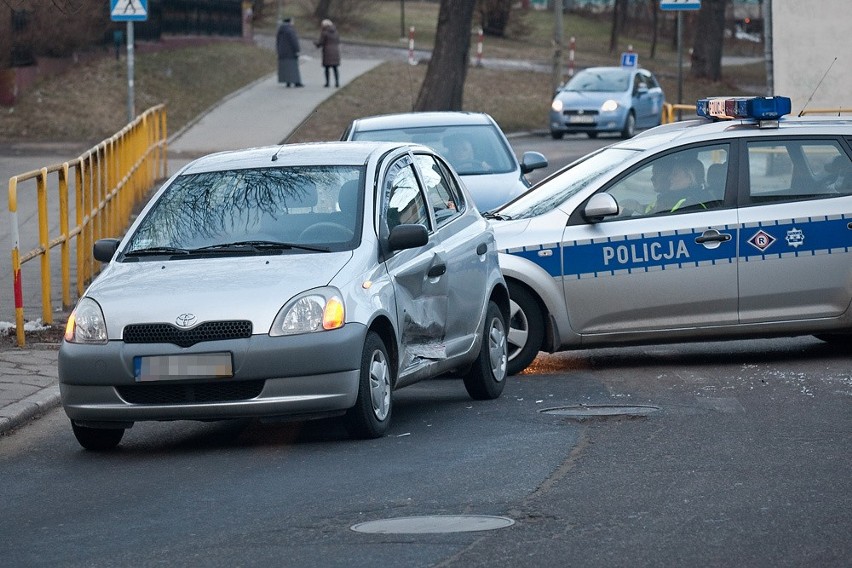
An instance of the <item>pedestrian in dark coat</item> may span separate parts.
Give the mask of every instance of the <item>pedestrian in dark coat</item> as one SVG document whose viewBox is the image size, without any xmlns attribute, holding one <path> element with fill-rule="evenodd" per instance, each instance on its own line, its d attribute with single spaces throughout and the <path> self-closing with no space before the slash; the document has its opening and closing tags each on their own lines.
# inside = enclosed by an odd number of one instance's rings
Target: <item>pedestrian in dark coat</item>
<svg viewBox="0 0 852 568">
<path fill-rule="evenodd" d="M 278 59 L 278 83 L 284 83 L 288 88 L 292 85 L 296 87 L 303 87 L 298 64 L 298 59 L 300 51 L 300 46 L 297 33 L 293 25 L 292 18 L 287 18 L 279 25 L 276 36 L 276 47 Z"/>
<path fill-rule="evenodd" d="M 321 23 L 321 33 L 318 40 L 314 42 L 316 46 L 322 49 L 322 64 L 324 68 L 325 78 L 325 87 L 329 87 L 330 69 L 334 73 L 335 87 L 339 87 L 339 75 L 338 68 L 341 59 L 340 50 L 340 40 L 338 32 L 332 21 L 328 19 L 324 19 Z"/>
</svg>

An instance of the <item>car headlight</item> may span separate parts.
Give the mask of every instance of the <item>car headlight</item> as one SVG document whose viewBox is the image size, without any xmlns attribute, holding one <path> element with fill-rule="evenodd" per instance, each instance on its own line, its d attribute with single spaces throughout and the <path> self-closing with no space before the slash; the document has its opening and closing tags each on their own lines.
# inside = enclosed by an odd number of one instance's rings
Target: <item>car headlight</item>
<svg viewBox="0 0 852 568">
<path fill-rule="evenodd" d="M 619 105 L 618 105 L 617 101 L 613 100 L 614 99 L 609 99 L 602 104 L 600 110 L 602 112 L 613 112 L 617 110 Z"/>
<path fill-rule="evenodd" d="M 554 99 L 551 106 L 552 110 L 556 112 L 562 112 L 562 111 L 564 107 L 563 102 L 559 99 Z"/>
<path fill-rule="evenodd" d="M 84 297 L 79 302 L 69 317 L 66 326 L 64 339 L 70 343 L 104 344 L 108 342 L 107 330 L 103 313 L 98 303 L 90 298 Z"/>
<path fill-rule="evenodd" d="M 344 304 L 339 292 L 335 289 L 328 288 L 312 291 L 304 294 L 287 303 L 278 313 L 269 332 L 270 336 L 281 336 L 315 332 L 340 328 L 345 324 L 345 311 Z"/>
</svg>

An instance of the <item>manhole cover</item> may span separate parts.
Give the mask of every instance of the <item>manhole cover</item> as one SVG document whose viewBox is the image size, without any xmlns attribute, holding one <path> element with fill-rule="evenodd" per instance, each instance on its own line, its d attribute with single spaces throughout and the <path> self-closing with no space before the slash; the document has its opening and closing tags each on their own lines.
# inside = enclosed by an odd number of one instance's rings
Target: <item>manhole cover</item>
<svg viewBox="0 0 852 568">
<path fill-rule="evenodd" d="M 579 406 L 558 407 L 540 410 L 540 412 L 547 414 L 577 418 L 607 417 L 614 416 L 626 416 L 637 417 L 646 416 L 658 411 L 659 407 L 647 405 L 577 405 Z"/>
<path fill-rule="evenodd" d="M 470 532 L 500 529 L 513 525 L 514 521 L 510 518 L 498 516 L 468 515 L 429 515 L 425 516 L 407 517 L 379 520 L 360 523 L 352 526 L 351 530 L 364 533 L 381 534 L 424 534 Z"/>
</svg>

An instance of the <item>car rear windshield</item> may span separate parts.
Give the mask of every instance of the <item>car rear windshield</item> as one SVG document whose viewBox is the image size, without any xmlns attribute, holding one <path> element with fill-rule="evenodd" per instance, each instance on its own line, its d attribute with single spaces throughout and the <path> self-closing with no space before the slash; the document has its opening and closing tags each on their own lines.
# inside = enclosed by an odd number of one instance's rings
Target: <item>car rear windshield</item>
<svg viewBox="0 0 852 568">
<path fill-rule="evenodd" d="M 301 251 L 313 246 L 320 250 L 347 250 L 357 246 L 362 221 L 364 168 L 355 166 L 293 166 L 208 172 L 178 176 L 160 195 L 135 230 L 124 253 L 135 253 L 139 256 L 146 251 L 173 249 L 195 252 L 199 249 L 229 251 L 224 245 L 239 243 L 257 243 L 264 245 L 254 248 L 271 253 L 286 250 Z M 298 245 L 293 247 L 275 247 L 274 243 Z"/>
<path fill-rule="evenodd" d="M 573 195 L 592 184 L 601 182 L 603 177 L 629 159 L 638 155 L 636 150 L 606 148 L 581 159 L 538 183 L 520 197 L 496 211 L 496 216 L 511 219 L 529 218 L 549 212 L 560 205 Z"/>
<path fill-rule="evenodd" d="M 517 161 L 500 132 L 491 125 L 459 125 L 401 128 L 366 131 L 357 131 L 353 133 L 353 140 L 374 141 L 410 142 L 430 147 L 446 158 L 460 175 L 473 175 L 507 173 L 515 170 Z M 472 155 L 466 155 L 459 149 L 469 143 Z"/>
</svg>

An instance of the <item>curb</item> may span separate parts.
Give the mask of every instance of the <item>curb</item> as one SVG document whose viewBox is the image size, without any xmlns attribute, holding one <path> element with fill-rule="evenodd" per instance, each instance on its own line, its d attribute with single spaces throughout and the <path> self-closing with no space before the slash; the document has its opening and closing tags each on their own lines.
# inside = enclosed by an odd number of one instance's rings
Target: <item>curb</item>
<svg viewBox="0 0 852 568">
<path fill-rule="evenodd" d="M 0 436 L 30 421 L 39 417 L 60 405 L 59 385 L 53 385 L 7 406 L 0 411 Z"/>
</svg>

